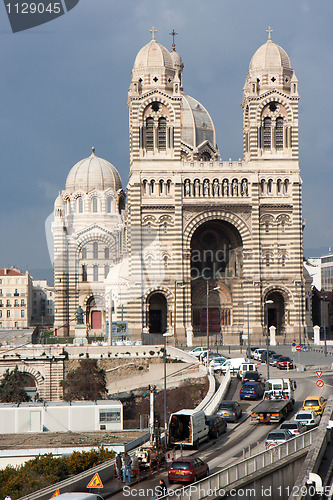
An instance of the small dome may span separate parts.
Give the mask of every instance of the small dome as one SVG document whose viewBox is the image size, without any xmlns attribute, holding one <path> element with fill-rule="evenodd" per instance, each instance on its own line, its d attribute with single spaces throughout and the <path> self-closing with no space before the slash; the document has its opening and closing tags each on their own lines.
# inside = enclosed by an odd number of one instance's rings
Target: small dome
<svg viewBox="0 0 333 500">
<path fill-rule="evenodd" d="M 250 62 L 249 69 L 251 71 L 266 69 L 276 69 L 278 68 L 291 69 L 290 61 L 288 56 L 284 49 L 279 46 L 270 39 L 258 49 L 253 56 Z"/>
<path fill-rule="evenodd" d="M 60 193 L 59 194 L 55 201 L 54 207 L 55 209 L 58 208 L 63 208 L 65 205 L 63 198 Z"/>
<path fill-rule="evenodd" d="M 93 190 L 93 189 L 104 190 L 112 188 L 115 192 L 122 188 L 122 184 L 120 176 L 116 168 L 108 161 L 96 156 L 93 147 L 91 156 L 80 161 L 73 166 L 68 175 L 66 182 L 66 190 L 73 192 L 80 190 L 87 193 Z"/>
<path fill-rule="evenodd" d="M 174 69 L 173 62 L 170 54 L 166 48 L 157 42 L 154 38 L 146 45 L 141 49 L 137 55 L 134 63 L 133 70 L 147 69 L 148 68 L 164 67 L 168 69 Z"/>
<path fill-rule="evenodd" d="M 172 50 L 170 53 L 170 55 L 172 59 L 174 67 L 177 68 L 181 67 L 182 69 L 183 65 L 182 60 L 180 55 L 176 50 Z"/>
</svg>

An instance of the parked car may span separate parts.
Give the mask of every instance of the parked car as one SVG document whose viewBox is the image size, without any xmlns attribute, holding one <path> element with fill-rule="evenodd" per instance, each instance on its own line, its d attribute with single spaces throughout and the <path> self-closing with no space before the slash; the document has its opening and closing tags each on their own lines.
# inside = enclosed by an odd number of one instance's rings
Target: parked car
<svg viewBox="0 0 333 500">
<path fill-rule="evenodd" d="M 307 427 L 307 429 L 309 429 L 315 427 L 320 424 L 319 423 L 321 418 L 320 414 L 319 416 L 315 411 L 309 411 L 301 410 L 295 415 L 294 420 L 295 420 L 301 423 Z"/>
<path fill-rule="evenodd" d="M 284 443 L 290 439 L 293 438 L 293 434 L 287 429 L 284 430 L 278 429 L 277 430 L 271 431 L 268 434 L 265 441 L 266 447 L 267 448 L 278 445 Z"/>
<path fill-rule="evenodd" d="M 206 423 L 209 427 L 209 437 L 212 438 L 218 438 L 219 435 L 226 432 L 227 428 L 227 424 L 225 420 L 221 417 L 216 415 L 211 415 L 213 416 L 206 416 Z"/>
<path fill-rule="evenodd" d="M 252 382 L 263 382 L 263 380 L 260 373 L 256 371 L 246 371 L 244 375 L 242 380 L 244 383 L 247 382 L 251 381 Z"/>
<path fill-rule="evenodd" d="M 197 457 L 184 457 L 182 456 L 173 461 L 171 465 L 168 470 L 168 480 L 170 484 L 177 482 L 189 482 L 196 481 L 205 477 L 209 475 L 209 469 L 208 464 Z"/>
<path fill-rule="evenodd" d="M 293 369 L 294 367 L 293 362 L 291 358 L 286 356 L 282 356 L 277 360 L 276 367 L 282 370 L 283 369 Z"/>
<path fill-rule="evenodd" d="M 222 417 L 228 422 L 234 422 L 238 420 L 241 416 L 242 415 L 242 411 L 241 407 L 239 403 L 235 401 L 222 401 L 219 406 L 218 410 L 217 411 L 217 415 Z"/>
<path fill-rule="evenodd" d="M 207 352 L 207 347 L 202 347 L 196 347 L 188 353 L 196 357 L 199 357 L 202 353 Z"/>
<path fill-rule="evenodd" d="M 277 366 L 276 365 L 280 357 L 282 357 L 282 354 L 274 354 L 270 356 L 269 360 L 269 364 L 273 366 Z"/>
<path fill-rule="evenodd" d="M 261 348 L 258 346 L 251 346 L 250 349 L 250 358 L 254 359 L 253 356 L 255 350 Z"/>
<path fill-rule="evenodd" d="M 210 361 L 216 358 L 221 356 L 217 353 L 212 351 L 209 351 L 208 355 L 209 361 Z M 202 362 L 206 363 L 207 359 L 207 349 L 204 353 L 203 351 L 199 356 L 199 358 Z"/>
<path fill-rule="evenodd" d="M 265 350 L 265 351 L 261 353 L 260 360 L 263 363 L 267 363 L 267 350 Z M 268 353 L 268 357 L 276 353 L 274 352 L 276 351 L 269 350 Z"/>
<path fill-rule="evenodd" d="M 280 429 L 283 430 L 287 429 L 288 430 L 294 435 L 297 435 L 306 431 L 307 429 L 305 425 L 298 421 L 288 421 L 286 422 L 285 422 L 280 425 Z"/>
<path fill-rule="evenodd" d="M 254 362 L 243 362 L 245 363 L 241 363 L 241 364 L 238 371 L 237 376 L 239 379 L 243 380 L 246 372 L 257 372 L 257 364 Z"/>
<path fill-rule="evenodd" d="M 255 400 L 260 398 L 263 396 L 264 392 L 264 388 L 261 382 L 247 382 L 245 383 L 244 383 L 240 390 L 240 399 L 251 399 Z"/>
<path fill-rule="evenodd" d="M 221 371 L 222 373 L 226 373 L 229 369 L 231 373 L 238 373 L 240 367 L 245 361 L 245 359 L 243 358 L 231 358 L 229 359 L 228 359 L 223 363 L 221 367 Z"/>
<path fill-rule="evenodd" d="M 214 372 L 217 372 L 221 370 L 221 367 L 226 360 L 228 358 L 226 358 L 222 356 L 213 357 L 209 364 L 212 368 Z"/>
<path fill-rule="evenodd" d="M 326 399 L 321 396 L 310 396 L 305 399 L 303 403 L 302 410 L 307 410 L 314 411 L 321 416 L 323 412 L 327 403 L 327 399 Z"/>
<path fill-rule="evenodd" d="M 264 348 L 257 348 L 253 353 L 253 358 L 257 360 L 258 361 L 260 361 L 261 357 L 261 354 L 265 351 L 267 350 Z"/>
</svg>

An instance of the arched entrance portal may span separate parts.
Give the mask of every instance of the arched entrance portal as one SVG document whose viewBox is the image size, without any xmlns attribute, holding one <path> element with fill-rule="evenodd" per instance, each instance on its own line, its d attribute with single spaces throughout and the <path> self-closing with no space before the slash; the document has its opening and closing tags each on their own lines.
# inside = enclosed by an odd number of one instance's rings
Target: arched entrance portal
<svg viewBox="0 0 333 500">
<path fill-rule="evenodd" d="M 267 326 L 266 323 L 268 320 L 268 329 L 271 325 L 276 327 L 276 335 L 283 335 L 285 331 L 286 314 L 285 313 L 285 302 L 284 297 L 282 293 L 277 291 L 273 291 L 266 296 L 265 301 L 270 300 L 274 302 L 267 304 L 267 320 L 265 317 L 265 326 Z"/>
<path fill-rule="evenodd" d="M 22 382 L 23 380 L 24 389 L 26 393 L 30 398 L 33 401 L 35 401 L 36 397 L 37 390 L 36 386 L 36 382 L 33 376 L 27 373 L 22 373 L 21 376 Z"/>
<path fill-rule="evenodd" d="M 98 295 L 96 295 L 89 298 L 87 302 L 86 313 L 86 323 L 90 326 L 90 330 L 97 332 L 102 330 L 104 332 L 105 318 L 105 298 Z"/>
<path fill-rule="evenodd" d="M 149 333 L 154 334 L 158 333 L 162 334 L 167 331 L 167 302 L 166 298 L 162 293 L 158 292 L 154 292 L 149 296 L 148 301 L 149 325 Z"/>
<path fill-rule="evenodd" d="M 231 333 L 233 320 L 232 299 L 233 295 L 240 291 L 242 276 L 242 264 L 243 248 L 241 236 L 236 228 L 228 222 L 219 220 L 211 220 L 200 225 L 193 234 L 191 241 L 191 288 L 192 322 L 194 335 L 204 335 L 207 331 L 207 303 L 208 305 L 208 317 L 209 333 L 217 335 L 224 332 Z"/>
</svg>

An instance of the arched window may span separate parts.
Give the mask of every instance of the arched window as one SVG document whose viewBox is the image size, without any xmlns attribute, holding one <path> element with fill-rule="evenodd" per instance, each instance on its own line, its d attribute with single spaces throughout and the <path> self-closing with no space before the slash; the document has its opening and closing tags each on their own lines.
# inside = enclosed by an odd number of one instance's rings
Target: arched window
<svg viewBox="0 0 333 500">
<path fill-rule="evenodd" d="M 201 156 L 201 160 L 205 162 L 208 161 L 209 161 L 211 160 L 211 156 L 209 152 L 204 152 Z"/>
<path fill-rule="evenodd" d="M 109 266 L 107 263 L 104 267 L 104 278 L 108 278 L 107 277 L 109 273 Z"/>
<path fill-rule="evenodd" d="M 158 149 L 161 150 L 166 150 L 166 125 L 167 123 L 166 118 L 162 117 L 160 117 L 158 123 Z"/>
<path fill-rule="evenodd" d="M 284 194 L 288 194 L 289 180 L 287 179 L 285 179 L 284 184 Z"/>
<path fill-rule="evenodd" d="M 273 180 L 271 179 L 269 179 L 267 183 L 267 194 L 272 194 L 272 190 Z"/>
<path fill-rule="evenodd" d="M 109 247 L 105 247 L 104 252 L 104 257 L 105 259 L 109 259 L 110 252 L 109 251 Z"/>
<path fill-rule="evenodd" d="M 94 196 L 91 201 L 92 208 L 92 212 L 95 213 L 97 213 L 98 209 L 98 200 L 96 196 Z"/>
<path fill-rule="evenodd" d="M 143 193 L 144 195 L 147 194 L 147 186 L 148 182 L 147 180 L 143 180 Z"/>
<path fill-rule="evenodd" d="M 112 211 L 112 197 L 108 197 L 107 200 L 107 213 L 111 213 Z"/>
<path fill-rule="evenodd" d="M 277 182 L 277 193 L 278 195 L 282 193 L 281 192 L 282 183 L 281 179 L 278 179 Z"/>
<path fill-rule="evenodd" d="M 154 119 L 152 118 L 147 118 L 146 121 L 146 150 L 149 151 L 153 151 L 154 149 Z"/>
<path fill-rule="evenodd" d="M 94 259 L 98 259 L 98 244 L 99 243 L 95 242 L 93 244 L 93 257 Z"/>
<path fill-rule="evenodd" d="M 264 117 L 263 136 L 263 144 L 264 150 L 270 150 L 271 148 L 271 118 L 267 117 L 265 119 Z"/>
<path fill-rule="evenodd" d="M 86 265 L 82 265 L 82 280 L 83 282 L 87 282 L 87 267 Z"/>
<path fill-rule="evenodd" d="M 98 265 L 94 265 L 93 268 L 93 280 L 94 282 L 98 282 L 99 278 L 98 267 Z"/>
<path fill-rule="evenodd" d="M 159 181 L 159 194 L 161 195 L 163 194 L 164 182 L 162 179 Z"/>
<path fill-rule="evenodd" d="M 151 194 L 155 194 L 154 193 L 155 180 L 151 180 L 151 184 L 150 182 L 151 188 Z"/>
<path fill-rule="evenodd" d="M 77 207 L 78 213 L 83 213 L 83 200 L 81 196 L 77 199 Z"/>
<path fill-rule="evenodd" d="M 172 180 L 168 179 L 166 185 L 166 193 L 169 194 L 170 194 L 171 188 L 171 181 Z"/>
<path fill-rule="evenodd" d="M 261 194 L 264 194 L 265 192 L 265 179 L 262 179 L 260 182 L 260 190 Z"/>
<path fill-rule="evenodd" d="M 82 259 L 87 259 L 87 249 L 85 246 L 82 250 Z"/>
<path fill-rule="evenodd" d="M 275 146 L 277 150 L 279 150 L 283 149 L 283 119 L 284 118 L 280 117 L 276 119 L 275 141 Z"/>
</svg>

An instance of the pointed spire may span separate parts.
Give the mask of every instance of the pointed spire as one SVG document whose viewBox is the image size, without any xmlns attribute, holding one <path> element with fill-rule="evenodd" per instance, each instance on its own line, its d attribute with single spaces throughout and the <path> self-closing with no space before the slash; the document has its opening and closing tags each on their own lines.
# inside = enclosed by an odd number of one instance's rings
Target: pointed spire
<svg viewBox="0 0 333 500">
<path fill-rule="evenodd" d="M 270 26 L 265 30 L 268 34 L 268 40 L 271 40 L 271 33 L 274 31 Z"/>
<path fill-rule="evenodd" d="M 92 156 L 95 156 L 95 147 L 92 147 Z"/>
</svg>

